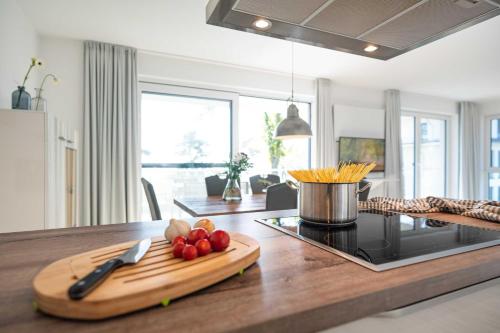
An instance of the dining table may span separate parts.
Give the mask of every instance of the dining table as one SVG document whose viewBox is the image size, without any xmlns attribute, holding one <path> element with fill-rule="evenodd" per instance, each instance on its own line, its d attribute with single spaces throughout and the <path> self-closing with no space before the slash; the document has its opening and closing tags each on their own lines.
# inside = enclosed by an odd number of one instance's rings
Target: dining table
<svg viewBox="0 0 500 333">
<path fill-rule="evenodd" d="M 212 216 L 234 214 L 257 212 L 266 211 L 266 193 L 261 194 L 243 195 L 241 201 L 224 201 L 221 196 L 179 197 L 181 198 L 174 198 L 174 204 L 192 216 L 197 217 Z"/>
</svg>

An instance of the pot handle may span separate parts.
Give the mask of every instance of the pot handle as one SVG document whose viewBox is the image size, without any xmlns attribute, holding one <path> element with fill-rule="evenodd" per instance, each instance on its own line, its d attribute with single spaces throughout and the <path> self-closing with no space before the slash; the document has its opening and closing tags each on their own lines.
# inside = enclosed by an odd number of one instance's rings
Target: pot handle
<svg viewBox="0 0 500 333">
<path fill-rule="evenodd" d="M 294 190 L 299 190 L 299 187 L 296 182 L 295 182 L 291 180 L 286 180 L 286 182 L 285 182 L 287 186 Z"/>
<path fill-rule="evenodd" d="M 365 191 L 369 188 L 371 187 L 372 183 L 370 182 L 368 182 L 364 187 L 356 191 L 358 192 L 355 193 L 359 194 Z"/>
</svg>

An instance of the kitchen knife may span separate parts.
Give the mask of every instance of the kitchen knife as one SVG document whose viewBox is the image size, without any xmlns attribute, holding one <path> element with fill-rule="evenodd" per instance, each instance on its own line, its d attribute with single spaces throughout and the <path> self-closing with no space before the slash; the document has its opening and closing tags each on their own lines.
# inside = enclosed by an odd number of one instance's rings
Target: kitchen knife
<svg viewBox="0 0 500 333">
<path fill-rule="evenodd" d="M 145 239 L 140 241 L 127 251 L 120 256 L 109 260 L 71 286 L 68 291 L 68 294 L 71 299 L 78 300 L 83 298 L 101 283 L 116 269 L 124 265 L 135 264 L 143 257 L 151 245 L 151 239 Z"/>
</svg>

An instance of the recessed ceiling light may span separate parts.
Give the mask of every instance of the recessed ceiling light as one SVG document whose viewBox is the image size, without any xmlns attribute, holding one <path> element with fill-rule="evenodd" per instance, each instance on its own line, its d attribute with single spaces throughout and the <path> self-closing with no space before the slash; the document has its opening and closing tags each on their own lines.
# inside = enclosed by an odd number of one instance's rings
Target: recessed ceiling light
<svg viewBox="0 0 500 333">
<path fill-rule="evenodd" d="M 373 45 L 369 45 L 365 47 L 364 50 L 366 52 L 373 52 L 377 50 L 378 48 L 377 46 Z"/>
<path fill-rule="evenodd" d="M 268 20 L 263 18 L 259 18 L 253 22 L 253 26 L 258 29 L 261 30 L 266 30 L 270 29 L 272 25 L 271 21 Z"/>
</svg>

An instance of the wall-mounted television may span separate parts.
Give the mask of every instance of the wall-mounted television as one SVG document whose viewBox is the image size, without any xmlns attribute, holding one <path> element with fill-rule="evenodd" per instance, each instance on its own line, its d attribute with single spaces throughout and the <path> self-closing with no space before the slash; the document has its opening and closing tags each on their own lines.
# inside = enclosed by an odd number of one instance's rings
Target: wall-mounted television
<svg viewBox="0 0 500 333">
<path fill-rule="evenodd" d="M 377 164 L 373 171 L 377 171 L 380 172 L 385 170 L 385 140 L 383 139 L 366 138 L 346 137 L 339 137 L 339 161 L 344 162 L 365 163 L 374 162 Z"/>
</svg>

